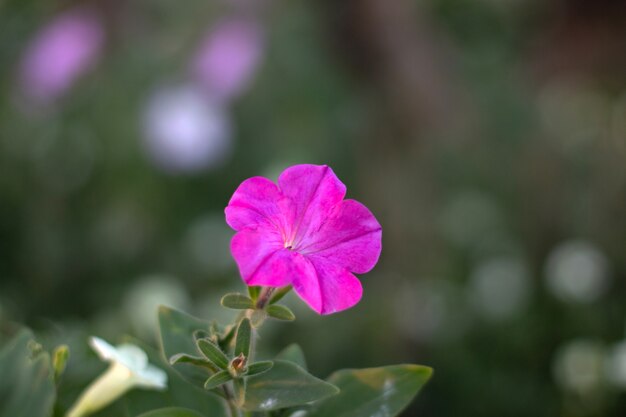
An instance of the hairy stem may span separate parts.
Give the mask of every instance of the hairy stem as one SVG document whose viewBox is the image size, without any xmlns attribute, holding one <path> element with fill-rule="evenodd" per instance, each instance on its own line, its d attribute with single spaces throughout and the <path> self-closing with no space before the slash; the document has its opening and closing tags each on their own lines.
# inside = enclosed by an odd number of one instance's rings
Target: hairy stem
<svg viewBox="0 0 626 417">
<path fill-rule="evenodd" d="M 274 287 L 263 287 L 257 301 L 256 306 L 257 309 L 262 309 L 266 306 L 270 299 L 275 289 Z"/>
<path fill-rule="evenodd" d="M 228 405 L 228 409 L 230 417 L 242 417 L 242 413 L 240 409 L 236 406 L 234 399 L 234 396 L 229 387 L 227 383 L 222 386 L 223 388 L 224 394 L 226 398 L 226 401 Z"/>
</svg>

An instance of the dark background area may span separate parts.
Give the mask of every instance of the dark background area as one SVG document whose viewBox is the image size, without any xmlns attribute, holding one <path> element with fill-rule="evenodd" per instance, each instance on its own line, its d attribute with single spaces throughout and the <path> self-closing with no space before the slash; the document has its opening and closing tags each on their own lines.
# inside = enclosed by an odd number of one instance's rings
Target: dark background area
<svg viewBox="0 0 626 417">
<path fill-rule="evenodd" d="M 363 278 L 364 298 L 354 309 L 320 318 L 293 296 L 289 301 L 299 319 L 293 324 L 272 323 L 264 328 L 263 349 L 270 353 L 293 341 L 302 344 L 314 374 L 324 377 L 335 369 L 412 362 L 435 367 L 435 376 L 404 416 L 624 416 L 626 405 L 626 3 L 617 0 L 587 1 L 488 0 L 202 1 L 136 1 L 47 2 L 9 0 L 0 3 L 0 331 L 9 336 L 21 322 L 51 340 L 69 340 L 74 349 L 94 333 L 114 342 L 127 333 L 154 344 L 155 304 L 172 304 L 203 318 L 231 317 L 218 303 L 225 291 L 244 289 L 228 250 L 231 233 L 222 212 L 238 183 L 253 175 L 275 178 L 282 169 L 296 163 L 329 164 L 348 188 L 348 196 L 367 204 L 383 226 L 383 254 L 377 267 Z"/>
</svg>

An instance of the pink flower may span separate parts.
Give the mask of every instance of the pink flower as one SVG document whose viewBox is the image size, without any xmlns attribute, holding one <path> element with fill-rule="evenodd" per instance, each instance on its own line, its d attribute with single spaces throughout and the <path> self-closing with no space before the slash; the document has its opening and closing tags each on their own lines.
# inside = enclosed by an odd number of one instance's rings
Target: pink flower
<svg viewBox="0 0 626 417">
<path fill-rule="evenodd" d="M 216 26 L 207 36 L 201 45 L 193 61 L 192 71 L 197 80 L 215 97 L 227 101 L 241 94 L 251 82 L 263 54 L 263 35 L 260 27 L 255 22 L 240 18 L 233 18 L 219 22 Z"/>
<path fill-rule="evenodd" d="M 380 255 L 382 231 L 381 226 L 371 212 L 362 204 L 354 200 L 344 200 L 346 187 L 328 166 L 306 165 L 297 165 L 286 169 L 279 177 L 278 185 L 263 177 L 254 177 L 246 180 L 238 187 L 225 210 L 227 223 L 237 232 L 231 242 L 231 251 L 245 282 L 249 285 L 279 287 L 291 284 L 298 295 L 314 310 L 320 314 L 329 314 L 352 307 L 359 301 L 362 295 L 362 285 L 352 273 L 366 273 L 374 267 Z"/>
<path fill-rule="evenodd" d="M 104 41 L 104 32 L 101 24 L 96 15 L 90 9 L 76 9 L 63 13 L 55 18 L 40 30 L 29 44 L 21 63 L 21 83 L 26 94 L 31 98 L 45 103 L 58 97 L 70 88 L 74 81 L 95 63 L 101 51 Z"/>
</svg>

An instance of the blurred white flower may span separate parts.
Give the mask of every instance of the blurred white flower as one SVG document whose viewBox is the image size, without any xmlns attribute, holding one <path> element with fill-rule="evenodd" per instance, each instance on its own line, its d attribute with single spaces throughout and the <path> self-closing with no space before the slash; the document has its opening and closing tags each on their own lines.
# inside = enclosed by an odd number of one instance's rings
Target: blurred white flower
<svg viewBox="0 0 626 417">
<path fill-rule="evenodd" d="M 606 362 L 605 371 L 606 369 L 607 378 L 613 385 L 621 389 L 626 390 L 626 341 L 623 341 L 616 344 L 610 349 Z"/>
<path fill-rule="evenodd" d="M 603 379 L 603 367 L 605 355 L 604 347 L 599 342 L 583 339 L 579 339 L 570 342 L 560 348 L 556 354 L 553 365 L 553 372 L 556 381 L 561 388 L 580 394 L 585 394 L 591 392 L 599 387 Z"/>
<path fill-rule="evenodd" d="M 603 253 L 589 242 L 576 240 L 566 242 L 558 246 L 549 256 L 546 264 L 545 271 L 548 289 L 557 297 L 565 301 L 588 303 L 595 301 L 606 292 L 609 284 L 609 264 Z"/>
<path fill-rule="evenodd" d="M 194 76 L 209 92 L 212 96 L 220 100 L 227 101 L 241 94 L 248 86 L 258 66 L 263 50 L 263 37 L 261 29 L 256 22 L 241 18 L 232 18 L 219 22 L 206 36 L 198 50 L 192 64 L 192 71 Z"/>
<path fill-rule="evenodd" d="M 529 300 L 531 286 L 528 270 L 525 264 L 516 258 L 495 258 L 479 264 L 472 273 L 470 278 L 468 295 L 471 303 L 486 319 L 499 320 L 506 319 L 522 311 L 526 306 Z"/>
<path fill-rule="evenodd" d="M 151 337 L 154 338 L 158 333 L 158 327 L 157 310 L 159 305 L 165 305 L 179 309 L 184 310 L 188 309 L 190 305 L 190 298 L 184 287 L 175 278 L 164 275 L 155 275 L 142 278 L 133 284 L 127 293 L 124 300 L 124 307 L 126 315 L 136 332 L 143 337 L 147 338 Z"/>
<path fill-rule="evenodd" d="M 83 392 L 75 404 L 68 413 L 66 417 L 80 417 L 96 412 L 112 402 L 129 390 L 136 387 L 162 390 L 167 388 L 167 374 L 162 370 L 149 364 L 146 353 L 137 346 L 130 344 L 121 345 L 114 347 L 103 340 L 93 336 L 90 340 L 91 346 L 101 359 L 111 363 L 110 367 Z"/>
<path fill-rule="evenodd" d="M 174 173 L 199 171 L 216 167 L 228 157 L 232 147 L 231 126 L 228 114 L 225 109 L 193 85 L 162 88 L 150 97 L 144 113 L 144 146 L 149 156 L 155 164 L 166 171 Z"/>
<path fill-rule="evenodd" d="M 46 103 L 58 97 L 71 87 L 75 80 L 93 65 L 100 55 L 104 41 L 104 31 L 98 17 L 90 10 L 81 8 L 71 10 L 61 14 L 49 22 L 38 32 L 27 46 L 20 67 L 20 75 L 22 90 L 29 99 L 42 103 Z"/>
</svg>

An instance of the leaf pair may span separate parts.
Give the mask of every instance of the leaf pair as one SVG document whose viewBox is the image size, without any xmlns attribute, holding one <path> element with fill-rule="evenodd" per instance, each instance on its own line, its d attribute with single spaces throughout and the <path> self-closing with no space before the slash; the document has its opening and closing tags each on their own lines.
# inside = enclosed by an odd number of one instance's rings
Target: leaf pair
<svg viewBox="0 0 626 417">
<path fill-rule="evenodd" d="M 210 340 L 205 338 L 197 340 L 197 347 L 204 357 L 216 367 L 220 369 L 205 381 L 204 388 L 208 390 L 214 389 L 232 380 L 236 380 L 243 377 L 253 376 L 267 371 L 272 368 L 274 362 L 268 361 L 264 361 L 255 363 L 248 365 L 250 357 L 250 348 L 252 340 L 252 330 L 249 318 L 242 319 L 237 328 L 234 357 L 230 358 L 214 343 Z M 245 393 L 245 385 L 240 385 L 241 390 Z"/>
<path fill-rule="evenodd" d="M 259 303 L 259 297 L 261 293 L 261 287 L 254 287 L 248 287 L 250 296 L 239 293 L 230 293 L 225 295 L 221 300 L 222 306 L 233 309 L 244 310 L 251 309 L 249 310 L 263 311 L 270 317 L 278 320 L 289 321 L 295 320 L 295 316 L 289 308 L 283 305 L 275 304 L 286 295 L 291 290 L 291 286 L 282 287 L 275 290 L 267 304 L 261 307 Z"/>
</svg>

